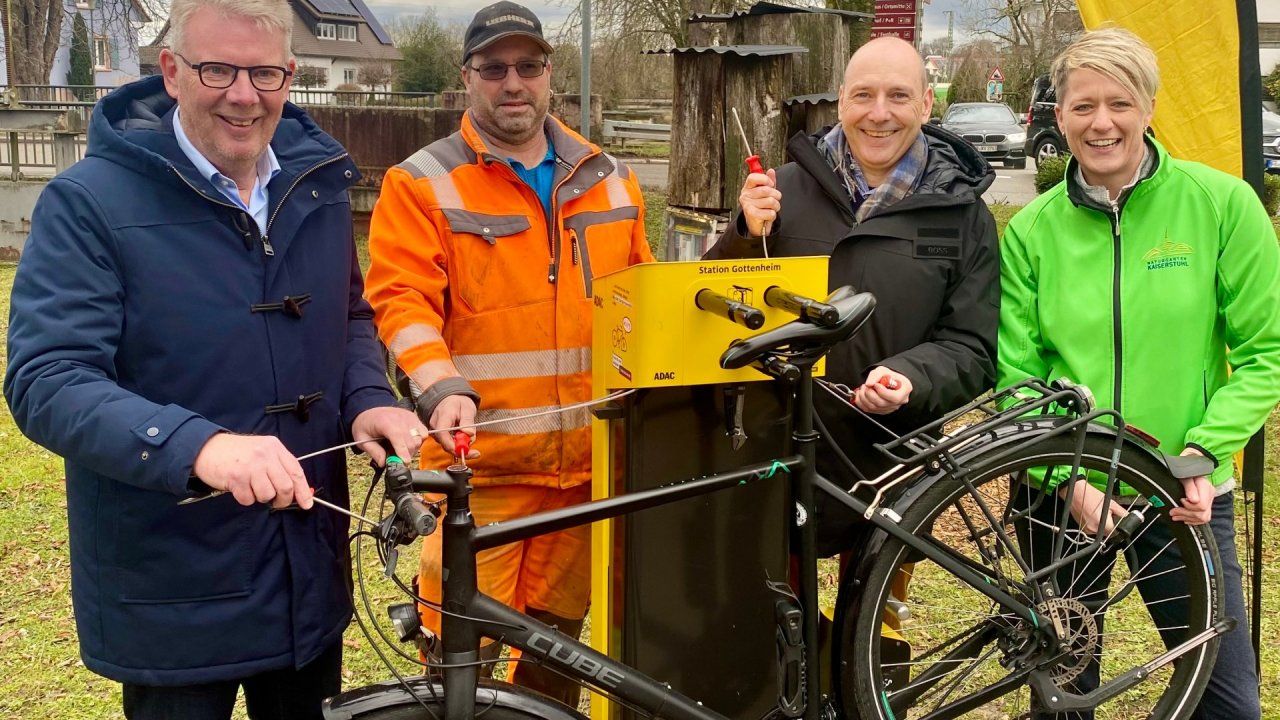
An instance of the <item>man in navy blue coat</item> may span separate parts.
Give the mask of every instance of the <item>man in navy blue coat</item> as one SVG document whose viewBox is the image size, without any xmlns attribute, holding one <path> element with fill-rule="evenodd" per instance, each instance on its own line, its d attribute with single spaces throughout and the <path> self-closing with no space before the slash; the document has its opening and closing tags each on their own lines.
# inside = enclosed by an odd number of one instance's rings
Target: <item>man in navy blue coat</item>
<svg viewBox="0 0 1280 720">
<path fill-rule="evenodd" d="M 321 699 L 340 690 L 341 637 L 351 615 L 345 517 L 311 505 L 313 497 L 348 504 L 344 454 L 337 451 L 299 462 L 296 457 L 348 441 L 386 438 L 397 453 L 409 457 L 428 433 L 412 413 L 394 408 L 357 265 L 347 190 L 358 174 L 346 151 L 286 99 L 295 62 L 289 52 L 293 15 L 286 0 L 173 0 L 168 49 L 161 51 L 162 76 L 125 85 L 104 99 L 93 112 L 86 158 L 49 183 L 38 204 L 13 288 L 5 396 L 23 433 L 65 458 L 74 606 L 82 656 L 88 669 L 123 683 L 123 704 L 128 718 L 228 719 L 240 685 L 253 718 L 319 718 Z M 179 501 L 214 488 L 229 494 L 180 507 Z M 362 447 L 378 463 L 386 454 L 372 441 Z"/>
</svg>

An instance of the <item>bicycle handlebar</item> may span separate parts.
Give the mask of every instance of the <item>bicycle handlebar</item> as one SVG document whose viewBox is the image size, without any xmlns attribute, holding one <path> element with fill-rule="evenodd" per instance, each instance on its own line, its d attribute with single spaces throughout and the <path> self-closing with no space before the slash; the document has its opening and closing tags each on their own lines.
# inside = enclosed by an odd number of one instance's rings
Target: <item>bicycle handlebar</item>
<svg viewBox="0 0 1280 720">
<path fill-rule="evenodd" d="M 427 507 L 414 488 L 413 473 L 399 458 L 392 456 L 387 459 L 386 470 L 386 493 L 393 502 L 396 516 L 405 521 L 417 536 L 429 536 L 436 528 L 437 523 L 436 518 Z"/>
</svg>

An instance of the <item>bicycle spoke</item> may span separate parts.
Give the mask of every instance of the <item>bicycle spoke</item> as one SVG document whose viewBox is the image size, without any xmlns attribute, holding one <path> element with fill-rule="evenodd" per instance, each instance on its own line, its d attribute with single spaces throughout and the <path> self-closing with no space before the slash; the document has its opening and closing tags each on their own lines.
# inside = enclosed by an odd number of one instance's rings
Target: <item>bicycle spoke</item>
<svg viewBox="0 0 1280 720">
<path fill-rule="evenodd" d="M 1100 697 L 1092 715 L 1100 720 L 1164 717 L 1190 694 L 1212 648 L 1197 649 L 1196 662 L 1168 663 L 1135 683 L 1133 671 L 1168 653 L 1164 639 L 1205 632 L 1211 613 L 1204 612 L 1217 578 L 1207 571 L 1204 530 L 1170 522 L 1167 513 L 1148 506 L 1145 498 L 1167 496 L 1167 467 L 1120 447 L 1120 462 L 1112 464 L 1119 446 L 1114 436 L 1083 437 L 1075 432 L 1054 438 L 1052 452 L 1017 454 L 969 469 L 963 456 L 954 460 L 957 470 L 967 470 L 963 482 L 935 485 L 912 498 L 921 508 L 906 507 L 900 524 L 917 538 L 944 550 L 945 558 L 924 558 L 906 542 L 892 541 L 882 548 L 884 563 L 873 563 L 865 587 L 880 600 L 861 608 L 858 632 L 880 646 L 843 667 L 840 682 L 871 680 L 857 708 L 862 716 L 886 717 L 885 698 L 895 718 L 1029 719 L 1047 712 L 1028 685 L 1047 682 L 1073 697 Z M 1109 476 L 1111 512 L 1141 513 L 1145 518 L 1126 536 L 1082 532 L 1070 514 L 1070 502 L 1043 485 L 1045 467 L 1061 478 L 1069 469 L 1092 478 Z M 995 603 L 952 573 L 971 568 L 1052 623 L 1061 640 L 1054 651 L 1040 647 L 1040 629 L 1025 620 L 1025 613 Z M 900 621 L 885 606 L 891 585 L 905 605 L 894 605 Z M 905 564 L 912 569 L 907 583 L 896 572 Z M 1173 557 L 1186 558 L 1170 569 Z"/>
</svg>

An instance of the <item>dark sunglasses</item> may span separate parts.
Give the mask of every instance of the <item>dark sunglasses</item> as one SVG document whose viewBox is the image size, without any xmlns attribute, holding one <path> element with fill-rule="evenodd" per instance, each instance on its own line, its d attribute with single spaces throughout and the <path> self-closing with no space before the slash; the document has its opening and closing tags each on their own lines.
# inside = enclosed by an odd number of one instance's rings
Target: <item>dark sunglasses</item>
<svg viewBox="0 0 1280 720">
<path fill-rule="evenodd" d="M 543 75 L 548 64 L 547 60 L 523 60 L 512 64 L 498 63 L 487 63 L 478 67 L 468 65 L 467 68 L 478 73 L 482 79 L 490 81 L 502 80 L 506 78 L 510 68 L 515 68 L 519 77 L 526 78 L 534 78 Z"/>
</svg>

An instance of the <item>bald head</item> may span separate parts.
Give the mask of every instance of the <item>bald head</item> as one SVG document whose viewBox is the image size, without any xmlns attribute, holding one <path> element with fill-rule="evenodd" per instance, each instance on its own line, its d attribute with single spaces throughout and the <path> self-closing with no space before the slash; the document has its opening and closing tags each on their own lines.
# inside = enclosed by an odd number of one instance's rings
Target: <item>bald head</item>
<svg viewBox="0 0 1280 720">
<path fill-rule="evenodd" d="M 891 37 L 881 37 L 870 40 L 858 49 L 851 57 L 844 76 L 844 84 L 848 85 L 855 72 L 873 71 L 886 67 L 906 68 L 918 67 L 920 82 L 919 89 L 922 93 L 928 85 L 928 77 L 923 58 L 913 45 L 899 38 Z"/>
<path fill-rule="evenodd" d="M 863 45 L 850 59 L 840 91 L 837 111 L 851 153 L 858 162 L 868 183 L 873 187 L 882 183 L 916 141 L 932 110 L 933 92 L 927 85 L 922 57 L 910 44 L 897 38 L 877 38 Z"/>
</svg>

